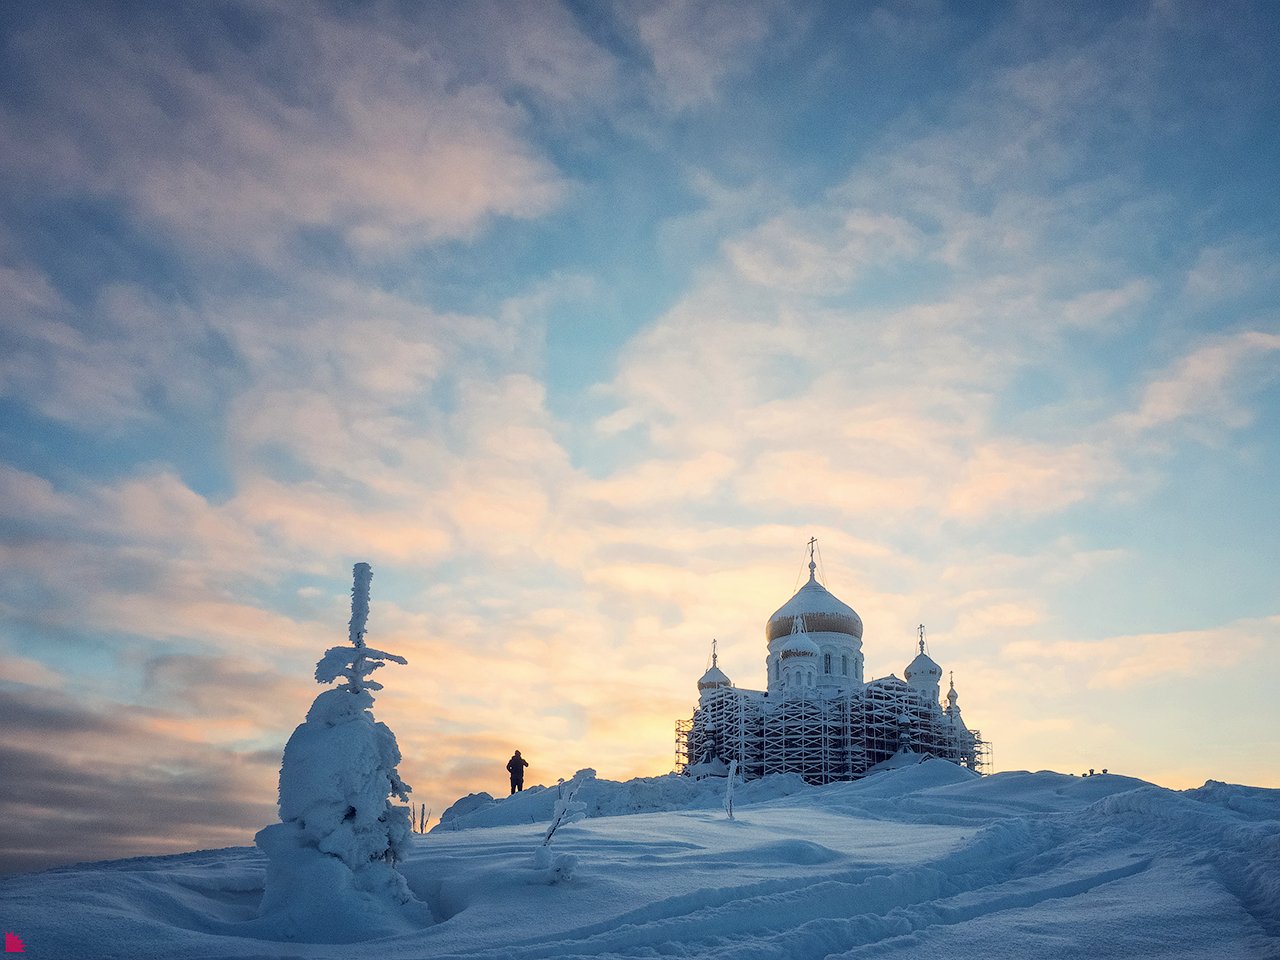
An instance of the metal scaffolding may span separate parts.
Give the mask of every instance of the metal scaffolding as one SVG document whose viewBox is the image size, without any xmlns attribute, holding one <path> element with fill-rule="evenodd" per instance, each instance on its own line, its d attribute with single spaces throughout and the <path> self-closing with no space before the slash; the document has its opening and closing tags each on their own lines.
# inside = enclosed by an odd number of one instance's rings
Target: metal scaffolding
<svg viewBox="0 0 1280 960">
<path fill-rule="evenodd" d="M 784 699 L 772 708 L 763 726 L 763 774 L 796 773 L 813 783 L 827 783 L 831 778 L 836 743 L 831 735 L 832 719 L 825 703 L 809 692 Z"/>
<path fill-rule="evenodd" d="M 691 732 L 693 728 L 694 719 L 682 719 L 676 721 L 675 734 L 675 771 L 682 774 L 686 772 L 689 762 Z"/>
<path fill-rule="evenodd" d="M 945 714 L 937 702 L 894 676 L 828 697 L 803 689 L 795 695 L 772 699 L 758 692 L 727 687 L 709 692 L 691 719 L 676 722 L 676 771 L 684 773 L 694 764 L 736 761 L 746 780 L 777 773 L 794 773 L 815 784 L 856 779 L 905 748 L 919 754 L 942 758 L 982 773 L 988 750 L 978 731 L 970 732 Z"/>
<path fill-rule="evenodd" d="M 690 764 L 709 762 L 717 758 L 726 763 L 735 759 L 744 778 L 751 779 L 762 775 L 761 764 L 762 719 L 760 707 L 748 692 L 726 687 L 712 692 L 690 720 L 677 722 L 677 745 L 676 770 L 683 773 Z"/>
</svg>

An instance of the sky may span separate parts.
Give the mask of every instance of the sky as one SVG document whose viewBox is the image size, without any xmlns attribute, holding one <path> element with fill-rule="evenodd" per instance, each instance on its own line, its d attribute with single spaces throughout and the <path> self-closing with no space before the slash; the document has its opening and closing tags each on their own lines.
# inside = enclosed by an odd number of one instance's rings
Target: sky
<svg viewBox="0 0 1280 960">
<path fill-rule="evenodd" d="M 863 617 L 867 678 L 902 673 L 924 623 L 932 657 L 953 674 L 966 721 L 992 743 L 993 769 L 1113 770 L 1181 789 L 1213 779 L 1280 788 L 1280 529 L 1275 492 L 1280 460 L 1280 8 L 1267 2 L 1029 3 L 606 2 L 81 4 L 19 1 L 0 8 L 0 869 L 242 844 L 273 819 L 280 750 L 315 695 L 314 661 L 345 638 L 353 562 L 373 564 L 369 641 L 410 661 L 386 670 L 375 712 L 399 737 L 402 775 L 433 814 L 469 791 L 505 792 L 505 759 L 521 748 L 534 785 L 589 767 L 614 780 L 672 769 L 675 720 L 690 716 L 715 637 L 721 666 L 741 687 L 764 686 L 764 623 L 804 579 L 808 538 L 817 537 L 820 579 Z"/>
</svg>

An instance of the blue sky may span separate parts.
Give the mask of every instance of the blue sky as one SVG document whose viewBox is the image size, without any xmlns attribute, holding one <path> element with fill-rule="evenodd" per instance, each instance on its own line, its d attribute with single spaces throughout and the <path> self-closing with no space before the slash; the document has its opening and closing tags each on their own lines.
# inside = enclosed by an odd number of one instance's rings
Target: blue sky
<svg viewBox="0 0 1280 960">
<path fill-rule="evenodd" d="M 351 563 L 374 565 L 372 637 L 411 661 L 389 678 L 377 712 L 400 736 L 404 776 L 435 811 L 466 791 L 501 789 L 504 758 L 520 746 L 538 783 L 590 766 L 614 778 L 669 770 L 674 719 L 689 714 L 713 636 L 736 683 L 763 684 L 763 623 L 797 585 L 809 536 L 819 537 L 826 585 L 863 615 L 868 677 L 901 672 L 923 621 L 934 657 L 955 674 L 967 720 L 994 742 L 997 769 L 1107 767 L 1181 788 L 1213 778 L 1280 787 L 1276 475 L 1280 467 L 1278 12 L 1268 3 L 1005 4 L 549 3 L 526 4 L 6 4 L 0 14 L 0 692 L 5 698 L 5 848 L 9 867 L 245 841 L 272 816 L 278 751 L 315 693 L 310 666 L 345 630 Z"/>
</svg>

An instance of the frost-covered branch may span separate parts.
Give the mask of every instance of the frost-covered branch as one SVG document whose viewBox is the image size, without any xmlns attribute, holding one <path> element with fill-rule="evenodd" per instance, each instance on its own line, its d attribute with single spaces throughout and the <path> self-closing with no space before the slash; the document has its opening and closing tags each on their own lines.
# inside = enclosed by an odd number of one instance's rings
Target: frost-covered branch
<svg viewBox="0 0 1280 960">
<path fill-rule="evenodd" d="M 730 761 L 728 772 L 726 791 L 724 802 L 724 807 L 728 820 L 734 820 L 734 787 L 738 764 L 736 759 Z"/>
<path fill-rule="evenodd" d="M 407 665 L 407 660 L 397 655 L 367 647 L 358 648 L 346 646 L 329 648 L 317 664 L 315 676 L 318 683 L 330 683 L 342 676 L 352 682 L 345 687 L 354 691 L 362 688 L 381 689 L 381 685 L 365 679 L 374 671 L 385 665 L 383 661 L 390 661 L 403 665 Z"/>
<path fill-rule="evenodd" d="M 588 774 L 594 777 L 594 771 L 585 770 L 578 773 L 585 778 L 576 782 L 570 792 L 559 797 L 556 801 L 551 822 L 542 841 L 534 850 L 534 866 L 541 872 L 542 882 L 555 883 L 570 879 L 577 864 L 577 858 L 571 854 L 554 854 L 550 846 L 553 837 L 561 827 L 586 818 L 586 804 L 576 801 L 576 797 Z"/>
<path fill-rule="evenodd" d="M 349 626 L 350 646 L 340 646 L 329 648 L 317 664 L 315 678 L 318 683 L 330 683 L 340 678 L 346 679 L 337 689 L 355 693 L 384 689 L 381 684 L 367 678 L 388 661 L 406 665 L 408 660 L 400 656 L 366 646 L 364 638 L 368 616 L 372 572 L 369 563 L 360 562 L 353 566 L 352 614 Z"/>
<path fill-rule="evenodd" d="M 586 806 L 582 803 L 575 802 L 575 798 L 582 785 L 579 781 L 567 796 L 563 796 L 556 800 L 552 820 L 545 834 L 542 846 L 549 846 L 553 836 L 559 827 L 584 819 L 586 815 Z"/>
</svg>

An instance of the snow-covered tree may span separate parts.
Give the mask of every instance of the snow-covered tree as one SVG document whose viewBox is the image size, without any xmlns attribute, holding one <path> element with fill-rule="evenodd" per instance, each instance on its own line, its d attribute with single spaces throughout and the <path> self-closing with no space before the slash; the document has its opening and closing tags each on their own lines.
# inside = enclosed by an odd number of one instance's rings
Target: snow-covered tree
<svg viewBox="0 0 1280 960">
<path fill-rule="evenodd" d="M 317 683 L 343 682 L 320 694 L 285 746 L 279 784 L 280 823 L 262 829 L 254 840 L 270 859 L 260 916 L 275 923 L 281 937 L 329 942 L 350 941 L 387 934 L 432 920 L 426 907 L 414 899 L 395 864 L 405 856 L 412 831 L 407 807 L 391 805 L 390 796 L 406 802 L 411 788 L 401 780 L 397 769 L 401 756 L 393 731 L 372 717 L 373 692 L 383 687 L 369 676 L 387 662 L 406 664 L 405 658 L 366 646 L 364 639 L 372 571 L 366 562 L 354 566 L 349 644 L 328 649 L 316 666 Z"/>
</svg>

